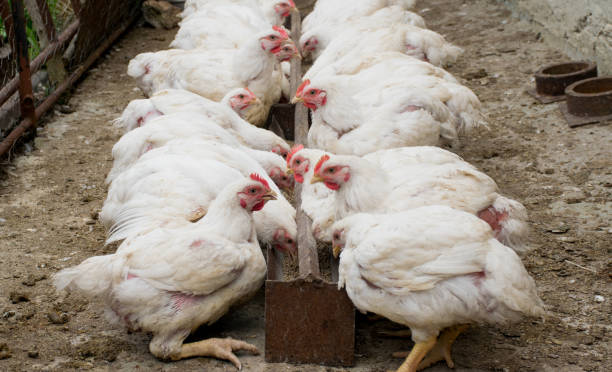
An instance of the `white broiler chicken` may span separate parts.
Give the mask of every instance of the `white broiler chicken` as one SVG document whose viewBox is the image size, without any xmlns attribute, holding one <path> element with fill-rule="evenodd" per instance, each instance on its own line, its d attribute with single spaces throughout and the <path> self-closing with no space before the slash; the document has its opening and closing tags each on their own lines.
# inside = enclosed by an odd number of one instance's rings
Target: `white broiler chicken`
<svg viewBox="0 0 612 372">
<path fill-rule="evenodd" d="M 334 212 L 336 221 L 352 214 L 361 212 L 374 213 L 389 213 L 407 210 L 427 205 L 445 205 L 476 215 L 488 223 L 498 239 L 518 252 L 526 251 L 525 243 L 528 234 L 527 213 L 523 204 L 499 194 L 495 181 L 453 153 L 433 147 L 408 147 L 381 151 L 369 154 L 363 158 L 344 155 L 323 155 L 315 165 L 311 183 L 322 182 L 332 190 L 336 190 Z"/>
<path fill-rule="evenodd" d="M 334 224 L 334 256 L 341 251 L 338 286 L 345 288 L 354 305 L 362 312 L 369 311 L 409 327 L 415 346 L 397 372 L 414 372 L 444 359 L 452 369 L 451 347 L 456 337 L 472 323 L 501 324 L 519 320 L 522 316 L 545 317 L 544 305 L 538 296 L 535 284 L 516 253 L 496 240 L 487 224 L 470 214 L 443 206 L 429 206 L 392 214 L 356 214 Z"/>
<path fill-rule="evenodd" d="M 203 9 L 183 20 L 173 42 L 169 44 L 171 48 L 208 50 L 223 49 L 237 49 L 244 45 L 251 35 L 260 33 L 270 29 L 274 26 L 264 18 L 260 11 L 251 7 L 234 4 L 225 4 Z"/>
<path fill-rule="evenodd" d="M 250 10 L 256 12 L 260 18 L 265 19 L 269 24 L 281 26 L 285 20 L 295 8 L 295 3 L 291 0 L 186 0 L 181 17 L 186 20 L 208 10 L 231 5 L 237 5 L 250 8 Z"/>
<path fill-rule="evenodd" d="M 397 24 L 389 27 L 363 32 L 350 29 L 346 30 L 333 39 L 320 55 L 304 77 L 306 79 L 316 76 L 323 68 L 335 62 L 342 64 L 347 60 L 353 60 L 366 55 L 372 55 L 377 53 L 394 51 L 402 53 L 430 63 L 436 66 L 442 66 L 450 62 L 454 62 L 462 50 L 444 40 L 442 36 L 432 31 L 409 25 Z"/>
<path fill-rule="evenodd" d="M 127 106 L 120 118 L 114 122 L 117 127 L 124 128 L 126 132 L 145 125 L 151 120 L 159 116 L 187 112 L 193 113 L 193 120 L 197 120 L 197 115 L 204 116 L 231 133 L 243 144 L 257 150 L 271 151 L 285 158 L 290 148 L 284 140 L 270 131 L 252 126 L 239 116 L 243 115 L 248 118 L 251 109 L 257 111 L 261 110 L 261 104 L 254 94 L 246 88 L 240 88 L 230 92 L 226 98 L 220 103 L 209 100 L 198 95 L 184 90 L 170 89 L 160 91 L 148 99 L 134 100 Z"/>
<path fill-rule="evenodd" d="M 173 140 L 180 139 L 196 139 L 217 142 L 230 145 L 244 152 L 261 164 L 264 169 L 271 170 L 278 167 L 286 171 L 286 165 L 282 156 L 269 151 L 256 150 L 244 145 L 231 133 L 214 122 L 198 113 L 184 112 L 160 116 L 152 120 L 145 126 L 137 128 L 125 134 L 121 138 L 113 147 L 112 153 L 114 161 L 113 166 L 106 179 L 108 184 L 119 174 L 128 168 L 144 153 L 155 148 L 160 147 Z"/>
<path fill-rule="evenodd" d="M 358 18 L 339 24 L 324 24 L 302 33 L 300 39 L 300 44 L 303 58 L 312 57 L 313 61 L 319 57 L 332 41 L 341 36 L 350 35 L 354 38 L 358 39 L 368 33 L 376 31 L 382 28 L 386 28 L 405 25 L 412 26 L 422 29 L 426 29 L 425 22 L 422 17 L 412 12 L 403 10 L 401 7 L 394 6 L 383 8 L 368 16 Z M 407 46 L 410 45 L 411 39 L 407 39 Z"/>
<path fill-rule="evenodd" d="M 466 133 L 481 123 L 480 102 L 470 89 L 436 75 L 441 69 L 404 55 L 413 63 L 404 69 L 412 71 L 413 75 L 396 75 L 396 70 L 388 70 L 381 72 L 377 64 L 354 75 L 338 75 L 322 73 L 302 83 L 292 102 L 301 102 L 312 111 L 312 124 L 308 136 L 310 146 L 335 153 L 362 155 L 378 150 L 396 147 L 445 144 L 458 145 L 458 133 Z"/>
<path fill-rule="evenodd" d="M 248 87 L 264 104 L 266 116 L 270 106 L 279 100 L 281 95 L 280 74 L 276 80 L 272 78 L 278 63 L 298 55 L 297 49 L 289 38 L 286 30 L 274 25 L 274 29 L 253 36 L 239 49 L 223 49 L 211 51 L 185 50 L 172 49 L 153 53 L 141 53 L 131 60 L 128 66 L 128 75 L 136 79 L 138 85 L 148 97 L 161 89 L 171 88 L 184 89 L 215 101 L 220 101 L 232 89 Z M 253 124 L 262 126 L 263 122 Z"/>
<path fill-rule="evenodd" d="M 294 253 L 297 229 L 295 221 L 295 210 L 282 195 L 278 187 L 259 164 L 238 150 L 226 145 L 192 140 L 177 140 L 169 143 L 164 147 L 152 150 L 145 155 L 131 167 L 116 178 L 109 188 L 108 195 L 100 214 L 100 220 L 109 230 L 107 243 L 118 241 L 162 227 L 180 226 L 196 221 L 205 215 L 212 201 L 224 187 L 243 176 L 256 172 L 264 178 L 278 195 L 277 200 L 268 203 L 255 218 L 256 230 L 260 241 L 272 245 L 285 252 Z M 288 183 L 282 188 L 287 189 L 293 183 Z"/>
<path fill-rule="evenodd" d="M 414 7 L 416 0 L 318 0 L 313 10 L 309 15 L 305 17 L 302 23 L 302 29 L 304 33 L 322 25 L 328 25 L 341 24 L 351 20 L 371 15 L 377 11 L 387 7 L 395 6 L 399 7 L 403 10 L 407 10 Z"/>
<path fill-rule="evenodd" d="M 150 353 L 163 360 L 177 360 L 197 356 L 208 356 L 231 361 L 240 370 L 241 364 L 232 351 L 244 349 L 257 354 L 257 348 L 244 342 L 230 339 L 210 339 L 184 344 L 184 339 L 201 325 L 211 325 L 233 306 L 244 302 L 255 294 L 262 284 L 266 273 L 266 264 L 255 234 L 252 212 L 261 210 L 266 202 L 275 198 L 274 192 L 257 175 L 247 179 L 240 179 L 225 188 L 211 205 L 207 215 L 196 223 L 176 229 L 160 229 L 124 242 L 115 254 L 92 257 L 73 267 L 65 269 L 54 275 L 54 283 L 57 289 L 78 292 L 86 296 L 104 298 L 109 312 L 129 329 L 153 333 L 153 337 L 149 344 Z"/>
<path fill-rule="evenodd" d="M 127 132 L 137 127 L 145 125 L 147 121 L 161 115 L 184 111 L 199 112 L 217 122 L 222 121 L 223 128 L 231 128 L 233 123 L 238 123 L 236 115 L 248 122 L 250 117 L 257 118 L 262 115 L 259 111 L 263 111 L 263 103 L 247 88 L 238 88 L 229 92 L 220 102 L 216 102 L 185 90 L 175 89 L 167 89 L 159 91 L 149 98 L 132 100 L 124 110 L 121 116 L 112 122 L 115 126 Z M 236 114 L 230 113 L 228 108 L 232 110 Z"/>
</svg>

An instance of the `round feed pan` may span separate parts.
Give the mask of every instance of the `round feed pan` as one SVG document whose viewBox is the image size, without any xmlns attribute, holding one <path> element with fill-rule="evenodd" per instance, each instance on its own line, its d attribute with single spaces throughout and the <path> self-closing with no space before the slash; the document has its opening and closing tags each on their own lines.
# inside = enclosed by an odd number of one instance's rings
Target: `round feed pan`
<svg viewBox="0 0 612 372">
<path fill-rule="evenodd" d="M 544 67 L 535 73 L 536 91 L 539 94 L 551 96 L 558 96 L 563 95 L 567 86 L 577 81 L 597 76 L 597 64 L 584 61 L 576 61 L 549 65 Z"/>
<path fill-rule="evenodd" d="M 569 113 L 576 116 L 583 116 L 594 117 L 612 115 L 612 76 L 606 76 L 587 79 L 576 82 L 567 87 L 565 91 L 567 98 L 567 108 Z"/>
</svg>

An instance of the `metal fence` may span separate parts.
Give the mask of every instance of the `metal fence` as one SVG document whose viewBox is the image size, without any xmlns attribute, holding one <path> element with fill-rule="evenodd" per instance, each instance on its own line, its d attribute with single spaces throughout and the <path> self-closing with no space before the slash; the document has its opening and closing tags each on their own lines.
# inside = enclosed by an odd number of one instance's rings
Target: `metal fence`
<svg viewBox="0 0 612 372">
<path fill-rule="evenodd" d="M 0 156 L 4 155 L 24 133 L 35 128 L 38 120 L 81 76 L 95 61 L 139 16 L 141 0 L 0 0 L 0 141 Z"/>
</svg>

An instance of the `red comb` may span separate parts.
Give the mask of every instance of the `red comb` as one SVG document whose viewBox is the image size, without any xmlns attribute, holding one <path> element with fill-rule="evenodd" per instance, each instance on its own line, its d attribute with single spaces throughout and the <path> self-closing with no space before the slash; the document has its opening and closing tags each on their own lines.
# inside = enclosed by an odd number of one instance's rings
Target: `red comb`
<svg viewBox="0 0 612 372">
<path fill-rule="evenodd" d="M 290 38 L 287 32 L 283 27 L 277 26 L 273 26 L 273 29 L 279 33 L 280 35 L 286 39 Z"/>
<path fill-rule="evenodd" d="M 326 154 L 319 159 L 319 160 L 315 166 L 314 171 L 315 174 L 318 174 L 322 166 L 325 161 L 329 160 L 330 156 Z"/>
<path fill-rule="evenodd" d="M 254 173 L 253 173 L 249 175 L 251 179 L 259 182 L 265 186 L 268 191 L 270 188 L 268 182 L 258 174 Z"/>
<path fill-rule="evenodd" d="M 305 79 L 307 80 L 303 81 L 301 85 L 297 88 L 295 96 L 298 97 L 299 97 L 302 95 L 304 88 L 310 84 L 310 80 L 309 79 Z"/>
<path fill-rule="evenodd" d="M 287 156 L 287 164 L 289 167 L 291 159 L 294 154 L 304 148 L 304 145 L 300 144 L 296 144 L 298 145 L 293 146 L 288 155 Z"/>
</svg>

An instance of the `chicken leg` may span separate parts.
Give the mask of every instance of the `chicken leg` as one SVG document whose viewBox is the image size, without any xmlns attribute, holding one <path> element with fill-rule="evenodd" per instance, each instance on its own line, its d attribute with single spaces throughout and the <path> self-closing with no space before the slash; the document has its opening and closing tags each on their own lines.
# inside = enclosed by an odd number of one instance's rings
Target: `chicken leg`
<svg viewBox="0 0 612 372">
<path fill-rule="evenodd" d="M 435 346 L 436 342 L 436 337 L 434 336 L 424 342 L 416 343 L 412 349 L 409 355 L 396 372 L 416 372 L 421 362 L 428 352 Z"/>
<path fill-rule="evenodd" d="M 436 344 L 425 358 L 421 362 L 418 367 L 419 370 L 426 368 L 441 360 L 445 360 L 449 368 L 454 368 L 454 363 L 451 357 L 451 347 L 457 337 L 469 327 L 469 325 L 464 324 L 450 327 L 444 330 L 441 335 L 440 335 Z"/>
<path fill-rule="evenodd" d="M 177 360 L 197 356 L 207 356 L 230 361 L 233 364 L 240 370 L 241 368 L 241 363 L 233 352 L 239 350 L 245 350 L 250 352 L 255 355 L 259 355 L 259 351 L 255 346 L 240 340 L 235 340 L 231 338 L 219 339 L 221 338 L 213 338 L 205 340 L 181 345 L 181 350 Z"/>
</svg>

